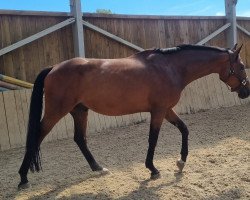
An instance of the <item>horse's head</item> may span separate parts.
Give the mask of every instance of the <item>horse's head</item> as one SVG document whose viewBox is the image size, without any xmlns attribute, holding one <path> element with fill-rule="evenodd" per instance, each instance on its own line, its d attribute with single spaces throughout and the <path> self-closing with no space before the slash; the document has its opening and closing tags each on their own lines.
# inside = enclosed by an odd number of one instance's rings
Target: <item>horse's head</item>
<svg viewBox="0 0 250 200">
<path fill-rule="evenodd" d="M 250 84 L 245 70 L 245 66 L 242 61 L 239 55 L 242 45 L 237 50 L 237 43 L 232 49 L 228 51 L 229 58 L 228 61 L 228 65 L 221 70 L 220 75 L 220 79 L 224 82 L 229 86 L 231 87 L 231 91 L 233 92 L 237 92 L 239 97 L 239 98 L 243 99 L 249 97 L 250 93 Z"/>
</svg>

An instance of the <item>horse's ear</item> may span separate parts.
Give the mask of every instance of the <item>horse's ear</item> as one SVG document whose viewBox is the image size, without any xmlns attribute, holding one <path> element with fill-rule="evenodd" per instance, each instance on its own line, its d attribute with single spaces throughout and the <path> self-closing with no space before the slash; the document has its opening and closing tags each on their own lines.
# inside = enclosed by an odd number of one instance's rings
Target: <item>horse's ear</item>
<svg viewBox="0 0 250 200">
<path fill-rule="evenodd" d="M 232 56 L 232 60 L 235 61 L 238 59 L 240 51 L 241 51 L 243 44 L 239 47 L 239 48 L 234 51 Z"/>
<path fill-rule="evenodd" d="M 238 43 L 237 45 L 237 42 L 231 50 L 233 51 L 236 51 Z"/>
</svg>

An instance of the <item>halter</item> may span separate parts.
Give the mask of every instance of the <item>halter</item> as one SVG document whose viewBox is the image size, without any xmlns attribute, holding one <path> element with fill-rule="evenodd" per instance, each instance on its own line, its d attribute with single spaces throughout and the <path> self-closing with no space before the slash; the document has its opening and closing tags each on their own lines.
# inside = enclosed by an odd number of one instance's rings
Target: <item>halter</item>
<svg viewBox="0 0 250 200">
<path fill-rule="evenodd" d="M 225 82 L 229 89 L 230 91 L 230 87 L 227 83 L 228 79 L 232 76 L 236 77 L 240 83 L 238 86 L 232 89 L 231 87 L 231 90 L 232 92 L 236 91 L 241 87 L 246 85 L 247 84 L 248 76 L 244 77 L 246 78 L 242 78 L 238 75 L 240 74 L 236 74 L 231 60 L 230 58 L 230 54 L 228 50 L 229 59 L 230 63 L 229 74 L 227 78 L 224 82 Z"/>
</svg>

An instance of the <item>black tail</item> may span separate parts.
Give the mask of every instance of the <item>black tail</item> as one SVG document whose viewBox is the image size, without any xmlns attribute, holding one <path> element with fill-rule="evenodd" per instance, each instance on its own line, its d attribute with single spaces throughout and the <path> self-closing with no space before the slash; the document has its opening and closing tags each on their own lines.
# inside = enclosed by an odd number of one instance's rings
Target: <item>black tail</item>
<svg viewBox="0 0 250 200">
<path fill-rule="evenodd" d="M 40 72 L 35 81 L 31 98 L 29 116 L 28 129 L 27 133 L 26 148 L 26 154 L 27 152 L 29 159 L 30 157 L 30 165 L 29 167 L 32 172 L 41 170 L 40 151 L 38 141 L 41 134 L 40 129 L 40 123 L 42 114 L 43 102 L 43 96 L 44 80 L 48 73 L 50 72 L 52 68 L 46 68 Z"/>
</svg>

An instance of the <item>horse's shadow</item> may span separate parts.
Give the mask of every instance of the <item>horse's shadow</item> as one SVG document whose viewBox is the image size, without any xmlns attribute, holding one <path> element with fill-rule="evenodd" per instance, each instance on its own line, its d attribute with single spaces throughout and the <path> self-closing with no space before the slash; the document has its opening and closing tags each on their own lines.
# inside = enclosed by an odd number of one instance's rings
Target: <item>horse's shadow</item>
<svg viewBox="0 0 250 200">
<path fill-rule="evenodd" d="M 173 185 L 178 183 L 182 179 L 183 175 L 183 173 L 176 173 L 178 172 L 174 173 L 175 178 L 176 179 L 169 182 L 165 183 L 158 184 L 157 186 L 149 186 L 152 181 L 156 181 L 158 180 L 154 180 L 148 179 L 140 182 L 139 185 L 138 189 L 134 190 L 128 194 L 127 195 L 116 198 L 114 199 L 121 200 L 143 199 L 149 199 L 156 200 L 160 199 L 160 196 L 156 192 L 162 188 L 164 188 L 169 187 Z M 50 199 L 50 198 L 54 198 L 66 200 L 71 200 L 73 199 L 78 200 L 93 199 L 108 200 L 112 200 L 113 198 L 106 193 L 102 192 L 98 192 L 98 194 L 89 193 L 73 194 L 69 195 L 71 196 L 66 196 L 58 197 L 58 195 L 70 186 L 58 186 L 58 188 L 56 188 L 44 194 L 29 198 L 31 200 L 38 200 L 43 199 L 47 197 Z M 83 179 L 85 180 L 78 181 L 71 185 L 72 186 L 77 185 L 81 183 L 90 178 L 98 179 L 99 178 L 104 175 L 98 174 L 92 174 Z"/>
<path fill-rule="evenodd" d="M 141 199 L 150 199 L 154 200 L 161 199 L 158 193 L 156 192 L 163 188 L 166 188 L 174 185 L 178 183 L 182 179 L 183 175 L 183 173 L 175 172 L 174 174 L 175 178 L 176 179 L 166 183 L 162 183 L 156 186 L 149 186 L 149 183 L 153 181 L 157 181 L 158 180 L 154 180 L 148 179 L 144 181 L 140 182 L 140 185 L 138 189 L 133 191 L 127 195 L 122 197 L 118 198 L 118 200 L 122 200 Z"/>
</svg>

